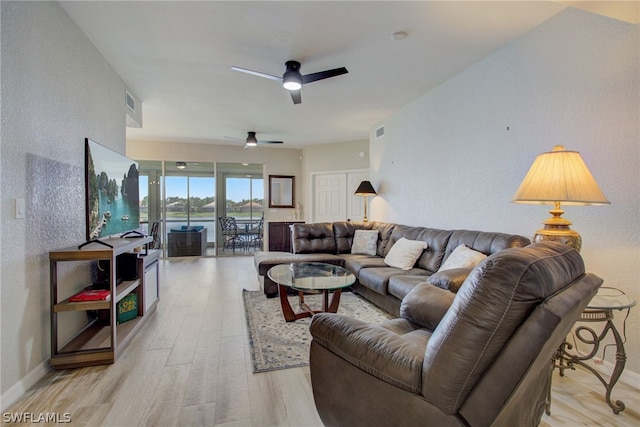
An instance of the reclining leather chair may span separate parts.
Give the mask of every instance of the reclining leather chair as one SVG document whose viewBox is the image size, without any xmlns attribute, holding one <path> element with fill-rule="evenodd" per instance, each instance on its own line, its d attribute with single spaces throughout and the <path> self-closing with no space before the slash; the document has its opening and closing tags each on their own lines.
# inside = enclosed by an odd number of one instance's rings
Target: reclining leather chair
<svg viewBox="0 0 640 427">
<path fill-rule="evenodd" d="M 584 308 L 597 291 L 602 282 L 597 276 L 585 273 L 583 260 L 577 252 L 565 245 L 555 242 L 543 242 L 520 248 L 506 249 L 489 257 L 473 269 L 456 294 L 427 283 L 420 284 L 403 299 L 399 318 L 372 325 L 338 314 L 321 313 L 314 316 L 310 328 L 313 338 L 310 353 L 310 367 L 314 398 L 320 416 L 326 426 L 535 426 L 541 421 L 552 371 L 551 357 Z"/>
</svg>

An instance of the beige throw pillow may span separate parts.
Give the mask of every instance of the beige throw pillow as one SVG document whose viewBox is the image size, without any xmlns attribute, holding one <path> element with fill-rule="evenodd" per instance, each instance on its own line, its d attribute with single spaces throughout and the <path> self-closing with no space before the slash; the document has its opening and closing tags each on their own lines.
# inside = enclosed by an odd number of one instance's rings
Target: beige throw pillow
<svg viewBox="0 0 640 427">
<path fill-rule="evenodd" d="M 469 248 L 463 244 L 457 247 L 446 260 L 443 265 L 439 268 L 438 272 L 456 268 L 473 268 L 479 263 L 487 257 L 487 255 Z"/>
<path fill-rule="evenodd" d="M 396 241 L 385 258 L 384 261 L 388 266 L 398 268 L 404 270 L 411 270 L 424 250 L 428 248 L 427 242 L 410 240 L 403 237 Z"/>
<path fill-rule="evenodd" d="M 378 234 L 378 230 L 356 230 L 355 232 L 351 249 L 351 253 L 353 254 L 376 255 L 377 247 Z"/>
</svg>

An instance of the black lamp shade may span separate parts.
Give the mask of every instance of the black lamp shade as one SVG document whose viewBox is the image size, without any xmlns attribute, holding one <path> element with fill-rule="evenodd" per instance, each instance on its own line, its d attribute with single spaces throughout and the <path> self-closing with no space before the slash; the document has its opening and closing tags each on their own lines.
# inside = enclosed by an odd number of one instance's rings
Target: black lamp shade
<svg viewBox="0 0 640 427">
<path fill-rule="evenodd" d="M 362 181 L 354 193 L 355 195 L 364 196 L 376 195 L 377 194 L 372 185 L 370 181 Z"/>
</svg>

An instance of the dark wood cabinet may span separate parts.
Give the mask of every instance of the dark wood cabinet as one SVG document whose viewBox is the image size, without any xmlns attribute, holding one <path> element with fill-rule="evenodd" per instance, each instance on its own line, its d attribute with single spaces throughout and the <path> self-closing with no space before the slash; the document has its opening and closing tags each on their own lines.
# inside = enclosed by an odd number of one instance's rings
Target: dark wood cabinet
<svg viewBox="0 0 640 427">
<path fill-rule="evenodd" d="M 288 221 L 284 222 L 269 222 L 268 229 L 269 247 L 269 251 L 277 251 L 292 252 L 291 230 L 290 226 L 299 223 L 304 223 L 304 221 Z"/>
</svg>

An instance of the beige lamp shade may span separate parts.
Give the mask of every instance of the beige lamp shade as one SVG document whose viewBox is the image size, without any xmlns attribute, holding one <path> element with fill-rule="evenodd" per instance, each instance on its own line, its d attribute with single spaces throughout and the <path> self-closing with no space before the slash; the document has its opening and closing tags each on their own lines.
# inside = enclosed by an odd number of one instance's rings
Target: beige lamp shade
<svg viewBox="0 0 640 427">
<path fill-rule="evenodd" d="M 591 205 L 610 204 L 604 195 L 578 152 L 574 151 L 566 151 L 562 145 L 554 146 L 553 151 L 539 154 L 513 197 L 513 202 L 520 203 L 550 203 L 561 202 L 565 204 L 580 205 Z"/>
<path fill-rule="evenodd" d="M 534 234 L 534 241 L 549 240 L 557 240 L 565 242 L 579 251 L 581 247 L 581 236 L 576 232 L 569 229 L 570 221 L 561 217 L 564 212 L 561 208 L 561 203 L 572 205 L 601 205 L 610 203 L 604 195 L 578 152 L 565 150 L 563 146 L 558 145 L 554 147 L 552 151 L 538 155 L 514 196 L 512 201 L 516 203 L 528 203 L 553 204 L 554 208 L 550 212 L 552 217 L 544 221 L 545 227 Z"/>
</svg>

